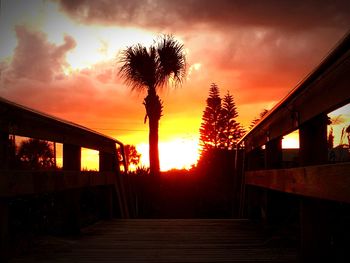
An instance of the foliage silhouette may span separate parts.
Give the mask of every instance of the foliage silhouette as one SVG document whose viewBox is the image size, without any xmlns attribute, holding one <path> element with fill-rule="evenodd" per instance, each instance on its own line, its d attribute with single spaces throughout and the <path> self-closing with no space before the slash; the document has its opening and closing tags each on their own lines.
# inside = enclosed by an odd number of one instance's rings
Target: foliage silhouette
<svg viewBox="0 0 350 263">
<path fill-rule="evenodd" d="M 25 169 L 42 169 L 55 168 L 54 152 L 49 142 L 43 140 L 35 139 L 31 139 L 26 140 L 22 141 L 18 149 L 17 156 L 20 162 L 21 167 Z"/>
<path fill-rule="evenodd" d="M 222 148 L 230 150 L 235 149 L 236 146 L 239 139 L 243 136 L 245 132 L 243 127 L 235 120 L 238 116 L 237 108 L 236 107 L 233 96 L 228 91 L 223 100 L 222 107 L 222 129 L 220 138 L 221 142 L 220 144 Z"/>
<path fill-rule="evenodd" d="M 328 149 L 333 149 L 334 147 L 334 140 L 333 127 L 330 127 L 327 140 Z"/>
<path fill-rule="evenodd" d="M 124 145 L 124 151 L 128 166 L 131 164 L 135 166 L 139 165 L 141 156 L 141 154 L 137 152 L 137 150 L 135 146 L 134 145 L 130 145 L 126 144 L 128 145 Z M 118 150 L 118 158 L 119 162 L 122 162 L 123 158 L 120 152 Z"/>
<path fill-rule="evenodd" d="M 209 96 L 206 101 L 207 104 L 202 117 L 202 123 L 200 129 L 200 142 L 203 154 L 210 149 L 222 149 L 231 150 L 235 148 L 237 141 L 244 135 L 244 129 L 236 120 L 238 113 L 233 97 L 228 91 L 223 100 L 221 100 L 218 86 L 214 83 L 212 83 L 209 92 Z"/>
<path fill-rule="evenodd" d="M 212 83 L 209 91 L 209 95 L 206 101 L 206 107 L 203 113 L 202 119 L 202 123 L 200 129 L 200 142 L 202 149 L 204 152 L 211 148 L 218 148 L 220 144 L 220 133 L 221 125 L 220 120 L 221 112 L 221 100 L 218 86 L 214 83 Z"/>
<path fill-rule="evenodd" d="M 260 113 L 258 118 L 255 118 L 251 123 L 249 127 L 250 130 L 268 113 L 268 110 L 267 109 L 263 109 Z"/>
<path fill-rule="evenodd" d="M 184 46 L 177 41 L 170 35 L 162 35 L 155 44 L 147 48 L 139 44 L 129 47 L 122 52 L 120 60 L 122 64 L 119 73 L 124 80 L 126 84 L 130 86 L 132 90 L 147 91 L 147 95 L 144 100 L 143 104 L 146 110 L 145 121 L 149 118 L 149 148 L 150 170 L 151 174 L 155 175 L 159 175 L 160 171 L 159 159 L 158 140 L 159 121 L 162 115 L 163 104 L 157 93 L 158 89 L 168 84 L 170 79 L 175 86 L 181 84 L 185 76 L 186 67 L 186 63 L 184 51 Z"/>
</svg>

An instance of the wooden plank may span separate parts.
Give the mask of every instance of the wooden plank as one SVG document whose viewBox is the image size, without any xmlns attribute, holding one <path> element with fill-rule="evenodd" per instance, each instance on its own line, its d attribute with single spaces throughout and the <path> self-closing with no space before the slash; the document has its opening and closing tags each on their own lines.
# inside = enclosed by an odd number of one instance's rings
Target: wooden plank
<svg viewBox="0 0 350 263">
<path fill-rule="evenodd" d="M 350 203 L 350 163 L 343 163 L 339 164 L 334 164 L 285 169 L 270 170 L 250 171 L 245 173 L 246 184 L 257 186 L 279 191 L 305 196 Z"/>
<path fill-rule="evenodd" d="M 116 184 L 117 176 L 114 172 L 85 172 L 63 171 L 0 171 L 1 174 L 0 179 L 0 197 L 11 197 L 21 195 L 36 194 L 62 191 L 70 189 L 106 185 L 112 185 Z"/>
<path fill-rule="evenodd" d="M 259 226 L 247 220 L 219 220 L 191 219 L 181 220 L 142 219 L 138 220 L 117 220 L 101 222 L 82 230 L 82 234 L 74 239 L 55 238 L 39 240 L 31 253 L 13 259 L 10 263 L 31 262 L 141 262 L 251 262 L 297 262 L 296 244 L 288 244 L 280 242 L 284 238 L 280 237 L 278 242 L 270 242 L 270 237 L 264 236 Z"/>
</svg>

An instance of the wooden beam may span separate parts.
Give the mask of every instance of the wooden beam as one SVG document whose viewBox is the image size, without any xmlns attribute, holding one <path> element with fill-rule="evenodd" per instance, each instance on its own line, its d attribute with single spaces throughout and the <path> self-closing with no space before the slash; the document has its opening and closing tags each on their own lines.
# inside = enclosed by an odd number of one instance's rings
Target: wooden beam
<svg viewBox="0 0 350 263">
<path fill-rule="evenodd" d="M 23 195 L 39 194 L 51 192 L 57 192 L 80 188 L 99 186 L 110 185 L 112 186 L 116 184 L 117 179 L 115 173 L 109 172 L 92 172 L 58 171 L 1 171 L 2 175 L 0 178 L 0 197 L 11 197 Z"/>
<path fill-rule="evenodd" d="M 269 170 L 251 171 L 245 172 L 245 178 L 246 184 L 257 186 L 273 190 L 304 196 L 316 198 L 336 201 L 350 203 L 350 163 L 342 163 L 340 164 L 334 164 L 285 169 Z"/>
<path fill-rule="evenodd" d="M 34 138 L 63 143 L 79 145 L 83 147 L 96 150 L 100 150 L 111 153 L 115 153 L 115 143 L 121 143 L 116 140 L 79 125 L 45 114 L 5 100 L 0 97 L 0 131 L 21 136 Z"/>
</svg>

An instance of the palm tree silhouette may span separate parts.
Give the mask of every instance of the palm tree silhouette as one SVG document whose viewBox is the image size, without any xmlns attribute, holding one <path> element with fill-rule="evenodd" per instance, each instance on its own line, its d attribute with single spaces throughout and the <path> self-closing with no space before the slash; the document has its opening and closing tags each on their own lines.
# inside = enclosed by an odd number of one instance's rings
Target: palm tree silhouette
<svg viewBox="0 0 350 263">
<path fill-rule="evenodd" d="M 124 80 L 126 84 L 134 90 L 140 91 L 147 90 L 147 95 L 143 101 L 146 111 L 144 122 L 149 118 L 149 149 L 150 173 L 154 175 L 159 175 L 160 170 L 158 144 L 158 137 L 159 121 L 162 115 L 163 103 L 157 94 L 157 90 L 162 87 L 167 86 L 169 82 L 176 86 L 182 83 L 185 76 L 186 64 L 183 45 L 176 41 L 172 35 L 163 35 L 154 43 L 148 49 L 140 44 L 135 45 L 127 48 L 122 52 L 120 60 L 122 64 L 119 73 Z"/>
</svg>

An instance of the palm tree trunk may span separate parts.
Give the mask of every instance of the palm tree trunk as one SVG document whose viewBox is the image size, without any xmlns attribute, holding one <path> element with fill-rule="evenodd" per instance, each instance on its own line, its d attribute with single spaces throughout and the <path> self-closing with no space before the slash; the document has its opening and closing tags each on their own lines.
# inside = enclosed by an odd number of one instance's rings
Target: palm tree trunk
<svg viewBox="0 0 350 263">
<path fill-rule="evenodd" d="M 149 119 L 149 149 L 150 171 L 151 175 L 158 176 L 160 173 L 159 155 L 158 142 L 159 137 L 158 135 L 159 125 L 159 121 L 161 116 L 162 110 L 162 103 L 158 95 L 156 95 L 155 91 L 148 91 L 148 95 L 145 99 L 144 103 L 146 110 L 147 115 Z"/>
<path fill-rule="evenodd" d="M 150 118 L 149 121 L 149 149 L 150 169 L 150 173 L 155 176 L 159 175 L 160 171 L 159 155 L 158 142 L 158 134 L 159 120 Z"/>
</svg>

